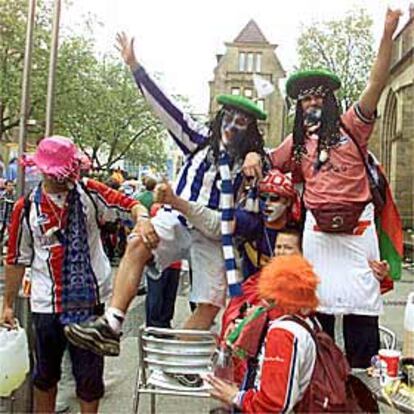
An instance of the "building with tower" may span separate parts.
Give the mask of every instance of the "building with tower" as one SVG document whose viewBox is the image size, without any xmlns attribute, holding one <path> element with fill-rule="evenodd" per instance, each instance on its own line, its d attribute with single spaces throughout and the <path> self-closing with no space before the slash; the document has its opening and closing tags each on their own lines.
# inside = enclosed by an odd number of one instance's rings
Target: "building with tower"
<svg viewBox="0 0 414 414">
<path fill-rule="evenodd" d="M 260 128 L 263 133 L 268 147 L 274 147 L 280 143 L 285 133 L 284 129 L 285 103 L 279 87 L 279 80 L 285 77 L 285 72 L 275 52 L 277 45 L 271 43 L 266 39 L 258 25 L 254 20 L 250 20 L 247 24 L 233 41 L 225 43 L 226 49 L 225 53 L 217 55 L 217 64 L 214 70 L 214 79 L 209 82 L 210 96 L 209 111 L 211 116 L 219 109 L 215 100 L 216 96 L 222 93 L 241 95 L 257 100 L 257 104 L 268 113 L 268 120 L 259 123 Z M 253 77 L 255 73 L 272 83 L 275 87 L 275 92 L 259 100 L 253 84 Z"/>
</svg>

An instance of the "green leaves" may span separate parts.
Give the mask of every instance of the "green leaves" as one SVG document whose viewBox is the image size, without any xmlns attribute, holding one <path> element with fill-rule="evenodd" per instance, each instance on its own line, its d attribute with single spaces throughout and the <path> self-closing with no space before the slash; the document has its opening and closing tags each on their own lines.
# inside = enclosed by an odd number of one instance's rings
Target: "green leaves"
<svg viewBox="0 0 414 414">
<path fill-rule="evenodd" d="M 366 84 L 374 57 L 372 27 L 373 21 L 364 9 L 349 11 L 344 18 L 336 20 L 317 22 L 304 28 L 298 40 L 297 47 L 299 58 L 298 69 L 323 68 L 329 69 L 339 76 L 343 85 L 337 96 L 344 110 L 357 101 Z"/>
<path fill-rule="evenodd" d="M 123 158 L 134 162 L 158 167 L 165 163 L 166 154 L 163 143 L 160 124 L 149 110 L 137 89 L 130 73 L 121 63 L 120 58 L 111 56 L 97 57 L 94 50 L 95 42 L 93 35 L 94 25 L 98 24 L 90 16 L 84 22 L 85 32 L 81 36 L 70 30 L 65 33 L 61 31 L 57 66 L 54 133 L 73 137 L 78 145 L 88 153 L 100 168 L 109 169 L 113 163 Z M 4 141 L 11 141 L 13 129 L 18 126 L 28 3 L 27 0 L 0 0 L 0 138 Z M 37 4 L 36 23 L 34 33 L 33 63 L 31 78 L 31 97 L 29 118 L 36 120 L 36 127 L 31 129 L 29 136 L 36 138 L 44 134 L 44 126 L 49 58 L 51 38 L 51 1 L 39 0 Z"/>
</svg>

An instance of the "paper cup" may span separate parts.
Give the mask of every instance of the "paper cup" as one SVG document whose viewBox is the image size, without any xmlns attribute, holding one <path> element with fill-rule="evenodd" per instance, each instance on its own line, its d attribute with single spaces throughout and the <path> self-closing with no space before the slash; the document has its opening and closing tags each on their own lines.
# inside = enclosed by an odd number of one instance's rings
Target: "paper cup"
<svg viewBox="0 0 414 414">
<path fill-rule="evenodd" d="M 401 351 L 388 349 L 381 349 L 378 354 L 381 360 L 383 360 L 387 365 L 387 373 L 389 377 L 397 377 L 398 375 L 399 366 L 399 362 L 401 355 Z"/>
</svg>

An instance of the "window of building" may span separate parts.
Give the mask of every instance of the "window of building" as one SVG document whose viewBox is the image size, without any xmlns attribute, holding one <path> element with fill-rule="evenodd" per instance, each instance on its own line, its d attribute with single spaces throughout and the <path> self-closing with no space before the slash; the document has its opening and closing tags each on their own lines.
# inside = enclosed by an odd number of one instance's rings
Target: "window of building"
<svg viewBox="0 0 414 414">
<path fill-rule="evenodd" d="M 246 53 L 242 52 L 240 52 L 239 55 L 239 71 L 243 72 L 244 70 L 245 72 L 246 60 Z"/>
<path fill-rule="evenodd" d="M 257 106 L 262 110 L 264 111 L 265 109 L 265 103 L 264 99 L 259 99 L 257 102 Z"/>
<path fill-rule="evenodd" d="M 261 53 L 257 53 L 256 55 L 255 66 L 255 71 L 256 73 L 260 73 L 261 71 L 262 59 L 262 55 Z"/>
<path fill-rule="evenodd" d="M 248 98 L 252 98 L 253 93 L 252 89 L 248 88 L 244 88 L 244 96 Z"/>
<path fill-rule="evenodd" d="M 240 95 L 240 88 L 238 87 L 232 87 L 231 90 L 231 94 L 234 95 Z"/>
<path fill-rule="evenodd" d="M 248 53 L 247 58 L 247 71 L 249 72 L 253 72 L 254 66 L 254 53 Z"/>
</svg>

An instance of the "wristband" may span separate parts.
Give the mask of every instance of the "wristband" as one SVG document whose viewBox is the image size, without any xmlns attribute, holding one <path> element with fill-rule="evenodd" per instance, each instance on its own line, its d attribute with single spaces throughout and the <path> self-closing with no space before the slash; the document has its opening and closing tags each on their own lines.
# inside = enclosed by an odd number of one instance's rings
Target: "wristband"
<svg viewBox="0 0 414 414">
<path fill-rule="evenodd" d="M 150 217 L 148 213 L 141 213 L 143 214 L 139 214 L 137 217 L 137 220 L 142 219 L 150 219 Z"/>
</svg>

